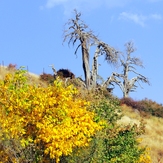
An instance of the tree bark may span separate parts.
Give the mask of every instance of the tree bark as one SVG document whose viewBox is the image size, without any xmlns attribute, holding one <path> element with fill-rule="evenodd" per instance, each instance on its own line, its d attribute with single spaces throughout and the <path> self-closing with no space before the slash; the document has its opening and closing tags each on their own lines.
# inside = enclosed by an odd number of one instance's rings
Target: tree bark
<svg viewBox="0 0 163 163">
<path fill-rule="evenodd" d="M 91 79 L 92 88 L 96 88 L 97 82 L 98 68 L 98 62 L 97 58 L 98 58 L 100 51 L 99 47 L 97 47 L 97 48 L 94 55 L 93 60 L 92 68 Z"/>
<path fill-rule="evenodd" d="M 129 96 L 129 90 L 127 93 L 126 89 L 123 93 L 123 97 L 126 98 L 130 97 Z"/>
<path fill-rule="evenodd" d="M 83 67 L 85 78 L 85 83 L 88 90 L 90 87 L 90 73 L 89 60 L 89 56 L 88 49 L 86 44 L 86 40 L 84 39 L 80 42 L 82 42 L 82 47 L 81 45 L 82 51 L 82 55 Z"/>
</svg>

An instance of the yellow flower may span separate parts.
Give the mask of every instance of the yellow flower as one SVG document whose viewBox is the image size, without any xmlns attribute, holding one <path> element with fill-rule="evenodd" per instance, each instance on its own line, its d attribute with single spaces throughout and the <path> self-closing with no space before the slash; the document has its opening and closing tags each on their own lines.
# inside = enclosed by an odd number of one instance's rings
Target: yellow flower
<svg viewBox="0 0 163 163">
<path fill-rule="evenodd" d="M 24 82 L 25 80 L 23 75 L 20 74 L 15 76 L 8 75 L 5 79 L 8 84 L 4 85 L 2 81 L 0 84 L 0 89 L 2 93 L 0 95 L 0 101 L 3 105 L 0 106 L 0 122 L 1 128 L 0 135 L 1 139 L 14 139 L 19 140 L 23 148 L 27 147 L 31 142 L 36 148 L 43 151 L 46 157 L 50 156 L 51 159 L 56 159 L 56 162 L 59 162 L 60 157 L 63 155 L 70 155 L 74 147 L 83 147 L 88 146 L 92 136 L 99 130 L 102 129 L 103 122 L 98 123 L 94 122 L 94 118 L 95 114 L 87 110 L 87 108 L 90 104 L 90 103 L 79 98 L 77 90 L 71 86 L 65 87 L 63 83 L 59 79 L 54 82 L 54 86 L 41 87 L 33 86 L 29 86 Z M 15 85 L 19 81 L 20 86 L 11 89 L 11 86 Z"/>
</svg>

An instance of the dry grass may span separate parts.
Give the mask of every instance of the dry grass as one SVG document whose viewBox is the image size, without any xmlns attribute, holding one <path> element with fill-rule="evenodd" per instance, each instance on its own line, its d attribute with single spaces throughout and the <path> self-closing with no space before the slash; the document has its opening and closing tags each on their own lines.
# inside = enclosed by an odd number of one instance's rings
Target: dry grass
<svg viewBox="0 0 163 163">
<path fill-rule="evenodd" d="M 6 74 L 10 72 L 9 71 L 7 67 L 5 66 L 1 66 L 0 64 L 0 80 L 3 80 Z M 14 72 L 10 70 L 11 74 L 12 73 Z"/>
<path fill-rule="evenodd" d="M 144 136 L 144 144 L 148 144 L 148 145 L 151 149 L 151 155 L 154 161 L 157 162 L 158 162 L 158 159 L 161 159 L 161 163 L 163 163 L 163 120 L 162 118 L 158 118 L 154 117 L 151 116 L 150 118 L 146 119 L 145 118 L 146 126 L 146 134 Z"/>
<path fill-rule="evenodd" d="M 144 119 L 143 120 L 145 123 L 145 128 L 146 132 L 145 133 L 142 137 L 143 139 L 142 144 L 143 146 L 147 146 L 151 149 L 151 153 L 152 163 L 163 163 L 163 118 L 158 118 L 153 116 L 149 116 L 143 117 L 139 112 L 139 111 L 132 109 L 132 108 L 125 105 L 123 105 L 122 108 L 123 114 L 125 115 L 120 122 L 124 124 L 128 124 L 128 123 L 132 124 L 135 123 L 139 125 L 140 120 Z"/>
<path fill-rule="evenodd" d="M 44 86 L 48 85 L 44 82 L 42 80 L 41 82 L 39 75 L 33 74 L 35 73 L 28 72 L 26 73 L 29 83 L 32 84 Z M 6 74 L 9 73 L 14 73 L 15 71 L 15 69 L 10 69 L 6 66 L 0 66 L 0 80 L 3 80 L 4 79 Z"/>
</svg>

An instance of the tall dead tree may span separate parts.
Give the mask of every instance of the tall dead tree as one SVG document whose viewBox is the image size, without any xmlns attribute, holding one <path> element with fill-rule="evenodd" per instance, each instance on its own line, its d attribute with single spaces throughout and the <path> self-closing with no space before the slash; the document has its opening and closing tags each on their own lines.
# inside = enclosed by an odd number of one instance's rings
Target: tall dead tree
<svg viewBox="0 0 163 163">
<path fill-rule="evenodd" d="M 87 89 L 96 87 L 97 73 L 98 69 L 97 58 L 101 55 L 105 54 L 106 58 L 107 61 L 111 63 L 115 62 L 113 61 L 117 62 L 117 53 L 115 49 L 104 43 L 97 38 L 84 22 L 80 19 L 81 13 L 78 13 L 75 9 L 75 19 L 70 19 L 66 25 L 68 25 L 68 29 L 64 31 L 64 38 L 63 42 L 64 42 L 68 39 L 69 39 L 68 44 L 72 43 L 73 45 L 73 47 L 78 40 L 79 43 L 75 51 L 75 53 L 76 55 L 79 48 L 80 47 L 81 47 L 82 55 L 82 59 L 83 67 L 85 78 L 85 82 Z M 91 46 L 95 46 L 97 47 L 95 52 L 93 60 L 92 71 L 90 71 L 89 59 L 90 57 L 90 48 Z"/>
<path fill-rule="evenodd" d="M 133 44 L 133 42 L 129 42 L 125 45 L 126 47 L 126 51 L 127 55 L 126 59 L 124 56 L 124 59 L 120 59 L 121 64 L 123 68 L 122 74 L 116 73 L 111 74 L 113 75 L 115 81 L 112 82 L 116 83 L 119 86 L 123 93 L 123 97 L 128 97 L 130 92 L 131 92 L 135 91 L 137 87 L 136 82 L 138 83 L 141 88 L 144 88 L 140 85 L 139 81 L 149 84 L 149 80 L 144 76 L 136 71 L 135 65 L 136 66 L 144 67 L 142 62 L 139 58 L 135 57 L 131 57 L 131 55 L 135 50 Z M 137 76 L 130 79 L 129 78 L 129 73 L 131 72 L 137 75 Z M 119 80 L 120 79 L 122 80 Z"/>
<path fill-rule="evenodd" d="M 79 13 L 75 10 L 74 9 L 75 13 L 75 19 L 70 19 L 66 25 L 68 25 L 69 28 L 66 30 L 64 32 L 65 37 L 64 38 L 64 42 L 68 39 L 69 39 L 68 44 L 72 43 L 74 46 L 76 42 L 79 41 L 79 45 L 77 47 L 75 51 L 75 53 L 76 55 L 79 48 L 80 47 L 81 47 L 82 53 L 83 71 L 84 69 L 85 81 L 86 87 L 89 88 L 90 86 L 90 74 L 89 57 L 89 49 L 92 44 L 97 40 L 97 38 L 84 22 L 80 19 L 81 13 Z"/>
</svg>

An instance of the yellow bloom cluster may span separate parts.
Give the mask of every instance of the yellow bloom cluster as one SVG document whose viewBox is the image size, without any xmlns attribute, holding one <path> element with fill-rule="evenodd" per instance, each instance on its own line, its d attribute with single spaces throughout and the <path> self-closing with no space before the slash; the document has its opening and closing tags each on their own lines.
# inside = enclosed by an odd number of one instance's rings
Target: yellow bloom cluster
<svg viewBox="0 0 163 163">
<path fill-rule="evenodd" d="M 24 79 L 20 73 L 15 76 L 9 75 L 6 76 L 5 80 L 0 82 L 0 140 L 11 139 L 20 139 L 20 143 L 24 148 L 30 143 L 34 143 L 37 147 L 37 149 L 43 149 L 46 157 L 48 156 L 52 159 L 55 158 L 57 163 L 62 155 L 70 155 L 74 147 L 81 147 L 88 146 L 88 144 L 95 132 L 102 129 L 102 124 L 94 122 L 94 113 L 87 110 L 89 103 L 79 98 L 77 90 L 72 86 L 65 87 L 61 81 L 57 80 L 55 81 L 53 86 L 43 87 L 36 86 L 23 83 Z"/>
<path fill-rule="evenodd" d="M 138 163 L 152 163 L 151 157 L 150 154 L 150 148 L 146 148 L 145 152 L 140 156 Z"/>
</svg>

